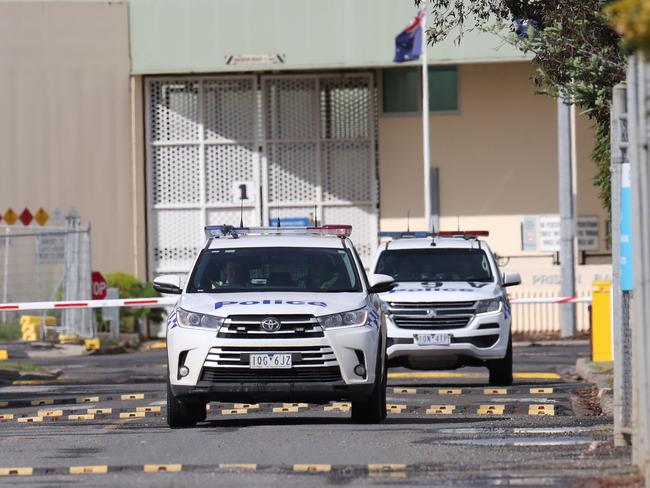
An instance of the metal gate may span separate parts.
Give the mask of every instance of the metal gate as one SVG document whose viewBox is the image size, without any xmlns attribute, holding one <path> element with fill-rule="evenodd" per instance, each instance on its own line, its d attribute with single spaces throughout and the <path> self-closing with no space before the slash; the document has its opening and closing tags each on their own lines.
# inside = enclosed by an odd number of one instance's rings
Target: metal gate
<svg viewBox="0 0 650 488">
<path fill-rule="evenodd" d="M 274 219 L 301 221 L 313 220 L 316 211 L 319 221 L 326 223 L 348 223 L 354 226 L 352 237 L 363 259 L 368 262 L 376 244 L 377 222 L 377 192 L 375 147 L 376 119 L 373 74 L 350 74 L 225 76 L 181 78 L 147 78 L 146 83 L 145 111 L 147 144 L 148 244 L 150 274 L 187 272 L 203 241 L 203 226 L 211 224 L 240 224 L 240 208 L 237 190 L 240 184 L 248 184 L 252 191 L 244 207 L 244 225 L 267 225 Z"/>
</svg>

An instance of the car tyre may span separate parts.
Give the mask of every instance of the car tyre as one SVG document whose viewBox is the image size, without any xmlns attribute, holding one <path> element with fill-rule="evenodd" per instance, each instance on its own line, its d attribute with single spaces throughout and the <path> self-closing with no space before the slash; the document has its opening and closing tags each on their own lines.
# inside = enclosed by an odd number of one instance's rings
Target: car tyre
<svg viewBox="0 0 650 488">
<path fill-rule="evenodd" d="M 381 380 L 377 381 L 370 397 L 366 400 L 352 401 L 351 414 L 353 423 L 363 423 L 367 424 L 374 423 L 378 423 L 382 421 L 386 418 L 386 396 L 387 374 L 387 369 L 385 361 L 378 360 L 375 378 L 381 378 Z"/>
<path fill-rule="evenodd" d="M 183 428 L 195 426 L 197 422 L 205 419 L 206 415 L 206 404 L 203 402 L 195 402 L 181 401 L 173 395 L 169 381 L 167 383 L 167 422 L 170 428 Z"/>
<path fill-rule="evenodd" d="M 510 386 L 513 382 L 513 361 L 512 340 L 512 336 L 510 333 L 508 340 L 508 344 L 506 354 L 503 359 L 493 360 L 487 361 L 487 365 L 489 372 L 489 386 Z"/>
</svg>

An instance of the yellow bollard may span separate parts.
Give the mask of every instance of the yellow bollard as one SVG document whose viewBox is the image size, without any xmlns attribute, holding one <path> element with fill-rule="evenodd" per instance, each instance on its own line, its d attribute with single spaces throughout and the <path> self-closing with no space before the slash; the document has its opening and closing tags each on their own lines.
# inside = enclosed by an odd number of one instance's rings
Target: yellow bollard
<svg viewBox="0 0 650 488">
<path fill-rule="evenodd" d="M 27 341 L 36 341 L 41 339 L 41 327 L 44 325 L 50 327 L 56 326 L 56 318 L 51 316 L 46 316 L 43 321 L 42 316 L 34 315 L 21 315 L 20 320 L 22 340 Z"/>
<path fill-rule="evenodd" d="M 611 297 L 611 281 L 594 281 L 592 285 L 592 311 L 591 344 L 591 351 L 592 361 L 597 362 L 609 362 L 613 360 L 612 349 Z"/>
</svg>

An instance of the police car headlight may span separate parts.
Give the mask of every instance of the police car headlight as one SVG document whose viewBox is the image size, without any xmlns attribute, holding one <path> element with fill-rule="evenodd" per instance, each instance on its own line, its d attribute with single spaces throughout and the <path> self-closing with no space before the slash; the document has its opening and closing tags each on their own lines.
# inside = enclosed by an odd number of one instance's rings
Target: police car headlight
<svg viewBox="0 0 650 488">
<path fill-rule="evenodd" d="M 499 297 L 494 299 L 480 300 L 478 303 L 476 311 L 477 314 L 483 313 L 496 312 L 500 310 L 502 301 Z"/>
<path fill-rule="evenodd" d="M 362 309 L 324 316 L 318 318 L 320 325 L 324 328 L 348 327 L 353 326 L 361 326 L 366 324 L 368 313 L 368 308 L 362 308 Z"/>
<path fill-rule="evenodd" d="M 191 312 L 179 308 L 177 312 L 178 324 L 184 327 L 197 327 L 213 329 L 219 329 L 223 323 L 224 319 L 218 317 Z"/>
</svg>

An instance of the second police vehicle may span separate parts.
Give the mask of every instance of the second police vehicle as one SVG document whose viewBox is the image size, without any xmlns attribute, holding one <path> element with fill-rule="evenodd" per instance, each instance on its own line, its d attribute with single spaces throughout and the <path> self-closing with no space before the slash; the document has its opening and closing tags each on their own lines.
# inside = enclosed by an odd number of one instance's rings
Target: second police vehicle
<svg viewBox="0 0 650 488">
<path fill-rule="evenodd" d="M 163 293 L 176 293 L 180 296 L 168 319 L 167 342 L 168 367 L 167 420 L 170 427 L 189 427 L 206 418 L 206 405 L 210 400 L 229 402 L 269 402 L 280 401 L 325 403 L 332 400 L 350 400 L 352 419 L 359 422 L 380 422 L 386 416 L 386 323 L 378 293 L 389 291 L 395 285 L 391 276 L 372 275 L 368 279 L 358 255 L 349 238 L 352 226 L 327 226 L 308 228 L 235 228 L 228 226 L 209 226 L 205 229 L 207 242 L 196 259 L 186 282 L 173 275 L 160 276 L 154 280 L 154 288 Z"/>
<path fill-rule="evenodd" d="M 372 272 L 393 276 L 399 286 L 380 295 L 387 305 L 388 342 L 387 351 L 390 364 L 406 366 L 415 369 L 452 369 L 464 366 L 484 366 L 488 367 L 490 386 L 509 386 L 513 381 L 511 327 L 512 315 L 505 287 L 521 284 L 519 273 L 501 273 L 489 246 L 478 237 L 489 235 L 486 231 L 432 233 L 416 232 L 398 233 L 386 232 L 379 235 L 395 239 L 381 244 L 375 254 Z"/>
</svg>

